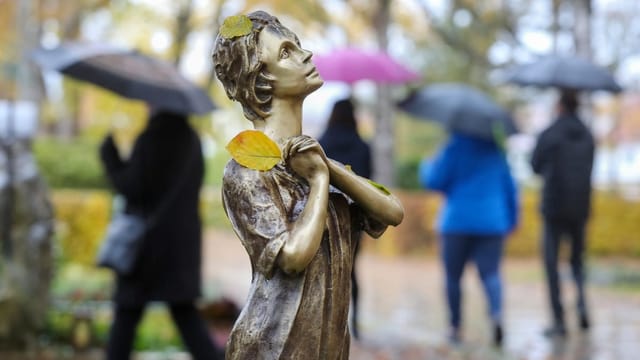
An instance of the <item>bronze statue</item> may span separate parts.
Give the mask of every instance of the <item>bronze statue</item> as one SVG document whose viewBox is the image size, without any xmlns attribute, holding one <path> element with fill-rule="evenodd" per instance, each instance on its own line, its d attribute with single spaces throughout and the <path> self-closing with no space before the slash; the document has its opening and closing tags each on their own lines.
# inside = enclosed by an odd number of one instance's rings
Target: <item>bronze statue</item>
<svg viewBox="0 0 640 360">
<path fill-rule="evenodd" d="M 350 280 L 356 236 L 361 229 L 375 237 L 380 236 L 388 225 L 398 225 L 403 217 L 403 208 L 398 199 L 367 179 L 360 177 L 338 162 L 328 159 L 315 139 L 302 135 L 302 106 L 304 98 L 324 84 L 311 61 L 312 53 L 302 49 L 297 36 L 269 14 L 260 11 L 234 17 L 225 32 L 226 20 L 217 38 L 213 55 L 216 75 L 223 85 L 229 98 L 241 102 L 246 118 L 281 147 L 283 160 L 268 171 L 251 170 L 231 159 L 224 170 L 222 194 L 225 210 L 251 261 L 253 276 L 248 299 L 232 331 L 227 346 L 226 359 L 348 359 L 350 336 L 347 322 L 350 298 Z"/>
</svg>

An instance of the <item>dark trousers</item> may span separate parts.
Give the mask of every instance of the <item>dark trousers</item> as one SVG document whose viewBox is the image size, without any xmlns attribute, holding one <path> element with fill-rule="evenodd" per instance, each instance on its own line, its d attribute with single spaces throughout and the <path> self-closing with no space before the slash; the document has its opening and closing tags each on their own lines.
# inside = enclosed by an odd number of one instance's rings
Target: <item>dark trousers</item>
<svg viewBox="0 0 640 360">
<path fill-rule="evenodd" d="M 570 244 L 570 264 L 577 292 L 577 309 L 580 315 L 587 315 L 587 310 L 584 287 L 584 278 L 583 259 L 585 248 L 585 221 L 562 221 L 551 219 L 545 219 L 543 244 L 542 248 L 548 291 L 548 296 L 555 325 L 564 326 L 564 315 L 560 283 L 558 272 L 558 256 L 560 244 L 565 235 L 567 236 Z"/>
<path fill-rule="evenodd" d="M 485 235 L 445 234 L 442 239 L 441 252 L 446 274 L 446 291 L 450 317 L 450 324 L 452 328 L 459 328 L 461 324 L 461 304 L 462 300 L 461 279 L 466 265 L 471 259 L 476 264 L 487 300 L 489 314 L 493 321 L 497 323 L 501 322 L 502 312 L 502 284 L 500 274 L 500 266 L 505 238 L 501 235 Z"/>
<path fill-rule="evenodd" d="M 210 337 L 205 323 L 198 311 L 193 303 L 184 303 L 180 304 L 169 304 L 169 308 L 171 316 L 179 331 L 184 344 L 191 354 L 194 360 L 212 360 L 223 359 L 222 351 L 216 348 Z M 137 326 L 141 319 L 145 309 L 145 305 L 135 306 L 131 306 L 115 305 L 114 320 L 110 332 L 107 347 L 107 360 L 123 360 L 130 359 Z"/>
</svg>

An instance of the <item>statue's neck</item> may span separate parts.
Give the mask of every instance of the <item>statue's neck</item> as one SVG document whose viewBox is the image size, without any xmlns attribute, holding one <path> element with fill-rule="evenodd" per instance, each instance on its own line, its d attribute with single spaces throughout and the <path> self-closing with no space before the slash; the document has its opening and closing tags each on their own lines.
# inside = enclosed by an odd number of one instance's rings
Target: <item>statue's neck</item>
<svg viewBox="0 0 640 360">
<path fill-rule="evenodd" d="M 294 136 L 298 136 L 302 134 L 302 99 L 298 100 L 290 100 L 274 99 L 272 104 L 271 115 L 262 122 L 261 127 L 256 124 L 256 128 L 262 131 L 273 140 L 277 142 Z"/>
</svg>

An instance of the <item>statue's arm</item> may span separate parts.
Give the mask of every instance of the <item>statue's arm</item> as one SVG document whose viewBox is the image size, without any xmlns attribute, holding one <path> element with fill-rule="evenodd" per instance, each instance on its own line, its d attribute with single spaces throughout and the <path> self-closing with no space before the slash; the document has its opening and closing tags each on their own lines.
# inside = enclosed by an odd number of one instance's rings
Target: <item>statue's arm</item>
<svg viewBox="0 0 640 360">
<path fill-rule="evenodd" d="M 296 220 L 290 224 L 288 235 L 278 257 L 278 264 L 286 273 L 294 273 L 303 271 L 311 261 L 317 252 L 321 242 L 326 223 L 328 204 L 329 175 L 321 148 L 314 146 L 310 148 L 308 145 L 309 139 L 304 139 L 292 145 L 287 151 L 289 153 L 287 162 L 291 168 L 308 182 L 310 190 L 306 204 L 303 210 Z M 297 152 L 299 147 L 305 147 L 304 151 Z"/>
<path fill-rule="evenodd" d="M 401 223 L 404 215 L 404 210 L 402 204 L 394 195 L 385 193 L 371 184 L 368 179 L 362 177 L 349 170 L 336 161 L 328 159 L 327 163 L 330 175 L 330 183 L 347 195 L 354 201 L 371 217 L 385 224 L 395 226 Z"/>
</svg>

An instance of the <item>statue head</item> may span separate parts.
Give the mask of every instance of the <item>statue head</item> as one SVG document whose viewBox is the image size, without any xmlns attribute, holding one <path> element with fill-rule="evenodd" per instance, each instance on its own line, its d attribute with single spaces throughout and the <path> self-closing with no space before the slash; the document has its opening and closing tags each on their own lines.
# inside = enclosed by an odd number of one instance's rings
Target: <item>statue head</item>
<svg viewBox="0 0 640 360">
<path fill-rule="evenodd" d="M 239 33 L 224 34 L 221 30 L 216 39 L 212 57 L 216 76 L 222 83 L 229 98 L 238 102 L 242 105 L 245 117 L 252 121 L 267 118 L 270 114 L 274 96 L 298 96 L 302 98 L 321 86 L 322 82 L 310 60 L 312 53 L 300 48 L 299 38 L 291 31 L 282 25 L 277 18 L 263 11 L 257 11 L 245 16 L 241 16 L 240 20 L 250 21 L 244 32 L 241 27 Z"/>
</svg>

